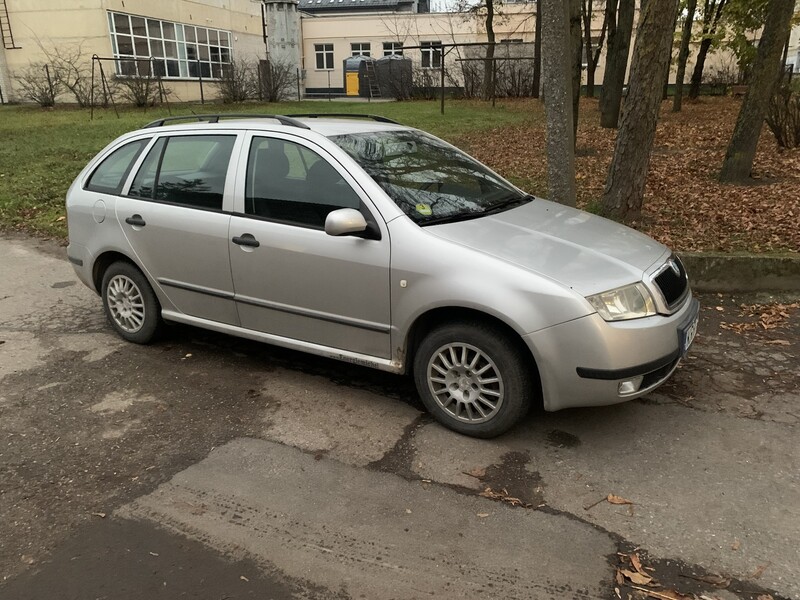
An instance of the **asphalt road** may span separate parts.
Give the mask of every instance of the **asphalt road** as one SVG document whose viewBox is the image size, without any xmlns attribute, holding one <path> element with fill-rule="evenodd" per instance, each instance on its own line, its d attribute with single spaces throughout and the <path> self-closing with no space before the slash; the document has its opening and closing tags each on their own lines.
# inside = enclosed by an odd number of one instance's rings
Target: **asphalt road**
<svg viewBox="0 0 800 600">
<path fill-rule="evenodd" d="M 800 406 L 800 327 L 795 319 L 782 329 L 742 334 L 720 328 L 720 320 L 734 321 L 742 298 L 705 297 L 700 334 L 690 356 L 670 383 L 644 399 L 609 408 L 532 414 L 522 426 L 494 441 L 473 440 L 445 430 L 422 413 L 409 379 L 185 327 L 172 327 L 164 340 L 147 348 L 117 339 L 103 319 L 99 298 L 78 282 L 60 247 L 24 237 L 0 237 L 0 599 L 116 598 L 625 598 L 636 591 L 630 579 L 617 580 L 617 568 L 634 570 L 627 555 L 638 554 L 645 574 L 666 589 L 708 598 L 800 598 Z M 633 503 L 616 505 L 603 499 L 610 493 Z"/>
</svg>

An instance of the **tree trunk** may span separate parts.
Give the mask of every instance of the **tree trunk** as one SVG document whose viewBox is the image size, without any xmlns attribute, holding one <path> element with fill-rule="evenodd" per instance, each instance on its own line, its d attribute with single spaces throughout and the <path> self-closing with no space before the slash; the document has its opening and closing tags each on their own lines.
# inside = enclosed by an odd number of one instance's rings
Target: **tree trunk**
<svg viewBox="0 0 800 600">
<path fill-rule="evenodd" d="M 740 182 L 749 179 L 757 147 L 758 141 L 770 100 L 780 77 L 781 56 L 790 30 L 790 23 L 794 10 L 795 0 L 770 0 L 766 19 L 753 68 L 752 76 L 739 113 L 731 141 L 728 146 L 719 179 L 724 182 Z"/>
<path fill-rule="evenodd" d="M 541 17 L 541 0 L 536 0 L 535 32 L 534 51 L 533 82 L 533 87 L 532 94 L 533 98 L 539 98 L 541 85 L 541 61 L 542 63 L 541 50 L 542 22 Z"/>
<path fill-rule="evenodd" d="M 542 69 L 547 138 L 546 142 L 549 190 L 550 199 L 571 206 L 576 205 L 575 182 L 575 164 L 573 130 L 571 75 L 571 48 L 569 32 L 569 5 L 561 0 L 539 0 L 542 11 Z"/>
<path fill-rule="evenodd" d="M 569 30 L 571 43 L 572 63 L 572 77 L 573 131 L 573 140 L 576 141 L 577 137 L 580 95 L 582 78 L 582 70 L 583 58 L 582 54 L 583 46 L 583 40 L 581 30 L 581 0 L 569 0 Z"/>
<path fill-rule="evenodd" d="M 618 0 L 619 7 L 617 12 L 617 0 L 609 0 L 609 4 L 616 14 L 616 18 L 612 15 L 609 19 L 609 27 L 613 26 L 613 32 L 609 28 L 609 35 L 606 64 L 599 104 L 601 115 L 601 126 L 605 128 L 616 128 L 618 124 L 628 59 L 635 9 L 635 0 Z"/>
<path fill-rule="evenodd" d="M 495 35 L 493 27 L 494 11 L 494 0 L 485 0 L 486 12 L 485 24 L 488 43 L 484 63 L 484 73 L 482 91 L 483 100 L 488 100 L 494 97 L 494 73 Z"/>
<path fill-rule="evenodd" d="M 669 66 L 670 47 L 672 42 L 674 18 L 678 0 L 649 0 L 640 18 L 633 54 L 628 95 L 622 112 L 621 123 L 603 197 L 603 208 L 606 213 L 624 219 L 635 219 L 640 215 L 651 151 L 655 135 L 664 76 Z"/>
<path fill-rule="evenodd" d="M 705 62 L 707 56 L 713 41 L 711 38 L 716 32 L 721 17 L 728 0 L 706 0 L 704 13 L 703 36 L 698 53 L 690 84 L 689 97 L 694 100 L 699 97 Z"/>
<path fill-rule="evenodd" d="M 586 93 L 587 97 L 593 97 L 594 93 L 594 84 L 596 63 L 592 61 L 594 54 L 591 23 L 593 10 L 593 0 L 582 0 L 581 5 L 581 13 L 583 21 L 583 28 L 584 44 L 587 66 L 587 76 Z"/>
<path fill-rule="evenodd" d="M 671 69 L 672 56 L 672 52 L 674 44 L 674 33 L 677 26 L 678 14 L 678 6 L 676 6 L 675 14 L 673 20 L 673 24 L 670 45 L 670 51 L 668 67 L 664 78 L 662 100 L 664 101 L 668 99 L 669 85 L 669 77 Z"/>
<path fill-rule="evenodd" d="M 683 26 L 677 67 L 675 91 L 673 101 L 672 112 L 680 112 L 682 105 L 683 88 L 685 76 L 686 65 L 689 55 L 692 30 L 697 3 L 697 0 L 688 0 L 686 17 Z"/>
</svg>

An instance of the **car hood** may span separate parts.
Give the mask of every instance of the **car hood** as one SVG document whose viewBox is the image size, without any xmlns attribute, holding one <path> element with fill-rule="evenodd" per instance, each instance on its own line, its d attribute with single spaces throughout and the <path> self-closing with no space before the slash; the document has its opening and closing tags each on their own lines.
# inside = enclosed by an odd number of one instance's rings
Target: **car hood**
<svg viewBox="0 0 800 600">
<path fill-rule="evenodd" d="M 538 198 L 522 206 L 497 214 L 454 223 L 429 226 L 425 228 L 428 232 L 450 241 L 493 256 L 554 280 L 586 296 L 641 280 L 644 272 L 669 250 L 664 245 L 628 227 L 589 213 Z"/>
</svg>

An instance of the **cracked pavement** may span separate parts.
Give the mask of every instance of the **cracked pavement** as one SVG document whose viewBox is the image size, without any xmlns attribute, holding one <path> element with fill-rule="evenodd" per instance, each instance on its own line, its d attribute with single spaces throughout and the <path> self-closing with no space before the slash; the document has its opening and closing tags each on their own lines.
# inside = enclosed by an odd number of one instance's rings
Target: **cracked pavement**
<svg viewBox="0 0 800 600">
<path fill-rule="evenodd" d="M 156 346 L 140 347 L 119 340 L 104 321 L 99 298 L 78 282 L 58 245 L 6 234 L 0 244 L 0 598 L 425 598 L 616 598 L 636 591 L 614 580 L 621 555 L 637 551 L 663 588 L 710 598 L 800 598 L 800 450 L 796 441 L 800 419 L 800 329 L 795 311 L 783 329 L 738 333 L 720 328 L 720 321 L 735 319 L 739 303 L 757 300 L 704 295 L 700 333 L 690 355 L 669 383 L 643 399 L 611 407 L 531 414 L 524 424 L 496 440 L 475 440 L 445 430 L 422 413 L 410 379 L 177 325 Z M 486 488 L 520 502 L 496 501 L 480 495 Z M 702 580 L 718 574 L 729 583 L 722 589 Z M 634 503 L 617 505 L 602 500 L 611 493 Z"/>
</svg>

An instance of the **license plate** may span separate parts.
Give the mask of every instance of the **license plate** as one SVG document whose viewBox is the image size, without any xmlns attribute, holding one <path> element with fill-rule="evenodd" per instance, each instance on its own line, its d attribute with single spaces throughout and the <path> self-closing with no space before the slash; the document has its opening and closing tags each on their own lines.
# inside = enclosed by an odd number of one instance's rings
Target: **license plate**
<svg viewBox="0 0 800 600">
<path fill-rule="evenodd" d="M 681 355 L 684 357 L 689 350 L 695 338 L 697 332 L 699 320 L 699 304 L 694 300 L 688 323 L 679 327 L 678 331 Z"/>
</svg>

